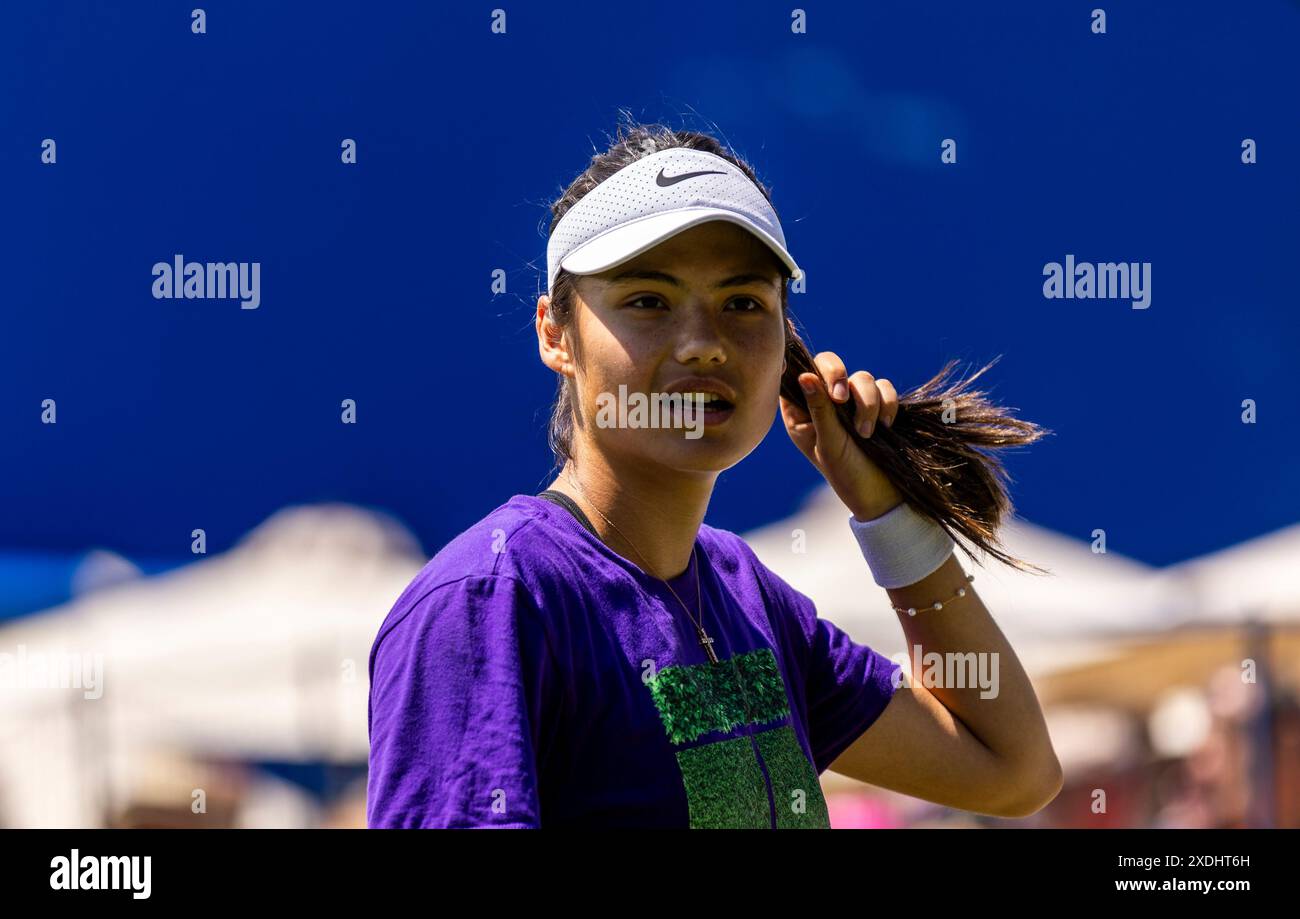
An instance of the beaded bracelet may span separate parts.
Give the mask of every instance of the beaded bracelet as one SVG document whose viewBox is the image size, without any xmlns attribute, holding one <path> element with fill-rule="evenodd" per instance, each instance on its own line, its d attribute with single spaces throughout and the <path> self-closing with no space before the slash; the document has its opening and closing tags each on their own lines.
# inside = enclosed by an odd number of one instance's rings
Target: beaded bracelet
<svg viewBox="0 0 1300 919">
<path fill-rule="evenodd" d="M 950 603 L 959 598 L 965 597 L 967 593 L 967 587 L 961 586 L 953 597 L 949 598 L 948 602 Z M 891 607 L 896 611 L 901 613 L 904 612 L 911 616 L 915 616 L 918 608 Z M 922 610 L 939 610 L 943 609 L 943 602 L 937 601 L 930 607 L 923 607 Z M 965 579 L 969 582 L 973 581 L 975 575 L 971 574 L 967 574 Z"/>
</svg>

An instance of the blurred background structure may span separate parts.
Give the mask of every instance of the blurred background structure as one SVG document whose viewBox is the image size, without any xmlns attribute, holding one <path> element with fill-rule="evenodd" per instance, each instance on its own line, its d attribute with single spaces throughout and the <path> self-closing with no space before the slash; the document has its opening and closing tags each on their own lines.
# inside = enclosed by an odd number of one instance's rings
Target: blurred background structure
<svg viewBox="0 0 1300 919">
<path fill-rule="evenodd" d="M 426 560 L 408 531 L 387 515 L 343 504 L 284 508 L 226 553 L 167 572 L 90 588 L 69 603 L 0 627 L 0 826 L 364 826 L 367 666 L 370 644 L 387 609 Z M 965 564 L 1035 683 L 1066 773 L 1067 786 L 1051 806 L 1018 825 L 1086 827 L 1174 826 L 1179 827 L 1300 826 L 1300 595 L 1282 582 L 1295 578 L 1300 526 L 1188 563 L 1155 570 L 1016 520 L 1008 529 L 1007 547 L 1051 570 L 1047 576 Z M 825 487 L 793 517 L 744 535 L 767 566 L 814 599 L 821 614 L 880 652 L 904 662 L 903 631 L 861 559 L 837 497 Z M 822 778 L 835 827 L 1003 824 L 875 789 L 827 772 Z M 1254 571 L 1254 594 L 1222 593 L 1221 577 L 1236 581 Z M 90 555 L 82 567 L 104 564 Z"/>
<path fill-rule="evenodd" d="M 791 10 L 740 0 L 627 8 L 590 0 L 511 7 L 502 33 L 486 7 L 463 4 L 214 4 L 197 35 L 187 6 L 56 0 L 0 8 L 0 727 L 0 826 L 359 826 L 364 810 L 366 667 L 370 641 L 401 588 L 437 548 L 515 493 L 535 493 L 549 481 L 545 426 L 555 381 L 538 360 L 532 320 L 543 273 L 548 206 L 606 142 L 619 114 L 718 133 L 767 181 L 807 283 L 790 300 L 808 342 L 910 390 L 954 357 L 973 367 L 1004 356 L 982 382 L 993 397 L 1055 433 L 1009 462 L 1019 516 L 1005 533 L 1012 552 L 1054 571 L 1050 578 L 976 567 L 977 587 L 1034 676 L 1067 770 L 1059 800 L 1023 826 L 1298 826 L 1300 519 L 1295 253 L 1300 250 L 1300 127 L 1292 98 L 1300 79 L 1300 4 L 1115 5 L 1099 34 L 1089 8 L 1033 1 L 839 4 L 807 10 L 806 31 L 792 31 Z M 748 536 L 765 561 L 859 639 L 894 655 L 903 636 L 814 470 L 778 430 L 719 481 L 707 522 Z M 261 265 L 261 301 L 154 299 L 152 265 L 175 258 Z M 1043 267 L 1065 260 L 1151 263 L 1151 301 L 1043 298 Z M 826 777 L 835 825 L 994 824 Z"/>
</svg>

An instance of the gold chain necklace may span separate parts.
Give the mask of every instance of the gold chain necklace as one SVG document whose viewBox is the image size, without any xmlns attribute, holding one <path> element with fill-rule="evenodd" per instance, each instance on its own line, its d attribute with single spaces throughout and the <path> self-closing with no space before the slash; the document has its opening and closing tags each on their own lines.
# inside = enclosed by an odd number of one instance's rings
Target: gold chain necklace
<svg viewBox="0 0 1300 919">
<path fill-rule="evenodd" d="M 637 555 L 645 568 L 652 576 L 662 581 L 686 613 L 696 631 L 698 642 L 703 648 L 711 664 L 718 664 L 719 660 L 713 648 L 714 639 L 709 636 L 700 621 L 696 619 L 666 579 L 660 577 L 656 574 L 635 545 L 594 503 L 570 473 L 568 480 L 607 524 L 624 539 Z M 702 612 L 701 573 L 694 543 L 692 549 L 692 559 L 695 564 L 697 592 L 697 608 Z"/>
</svg>

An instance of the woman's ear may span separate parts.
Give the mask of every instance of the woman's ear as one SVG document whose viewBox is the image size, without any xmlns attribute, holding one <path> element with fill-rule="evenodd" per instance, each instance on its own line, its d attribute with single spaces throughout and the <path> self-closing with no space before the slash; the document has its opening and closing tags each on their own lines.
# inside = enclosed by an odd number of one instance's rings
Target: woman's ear
<svg viewBox="0 0 1300 919">
<path fill-rule="evenodd" d="M 554 320 L 551 314 L 551 299 L 548 294 L 539 295 L 536 312 L 535 323 L 538 340 L 539 354 L 544 365 L 558 373 L 564 374 L 571 363 L 571 356 L 565 346 L 563 330 Z"/>
</svg>

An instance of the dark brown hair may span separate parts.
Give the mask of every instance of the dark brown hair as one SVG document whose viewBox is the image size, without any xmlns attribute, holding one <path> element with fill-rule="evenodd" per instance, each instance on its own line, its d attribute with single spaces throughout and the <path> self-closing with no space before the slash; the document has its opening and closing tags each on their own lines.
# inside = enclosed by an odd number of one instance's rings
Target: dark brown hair
<svg viewBox="0 0 1300 919">
<path fill-rule="evenodd" d="M 868 441 L 855 432 L 853 402 L 835 405 L 837 415 L 854 441 L 894 484 L 909 504 L 942 526 L 971 560 L 979 560 L 957 537 L 1018 570 L 1045 570 L 1007 554 L 997 536 L 1002 522 L 1014 511 L 1006 486 L 1010 479 L 1000 459 L 992 451 L 1030 444 L 1051 432 L 1012 416 L 1012 411 L 989 402 L 984 392 L 971 389 L 971 384 L 1001 358 L 995 358 L 971 376 L 953 381 L 957 360 L 949 361 L 935 377 L 914 390 L 899 395 L 899 411 L 891 427 L 878 425 Z M 594 154 L 589 165 L 550 206 L 550 233 L 569 209 L 598 184 L 637 159 L 662 150 L 681 147 L 706 151 L 727 159 L 743 171 L 771 202 L 770 192 L 746 161 L 708 133 L 634 122 L 629 115 L 620 124 L 606 151 Z M 820 373 L 788 310 L 788 285 L 781 284 L 781 306 L 786 328 L 785 368 L 780 394 L 805 410 L 808 404 L 796 380 L 804 372 Z M 559 469 L 571 458 L 574 417 L 570 379 L 560 373 L 549 429 L 549 443 Z M 552 292 L 550 316 L 561 329 L 571 322 L 576 301 L 576 278 L 561 269 Z"/>
</svg>

